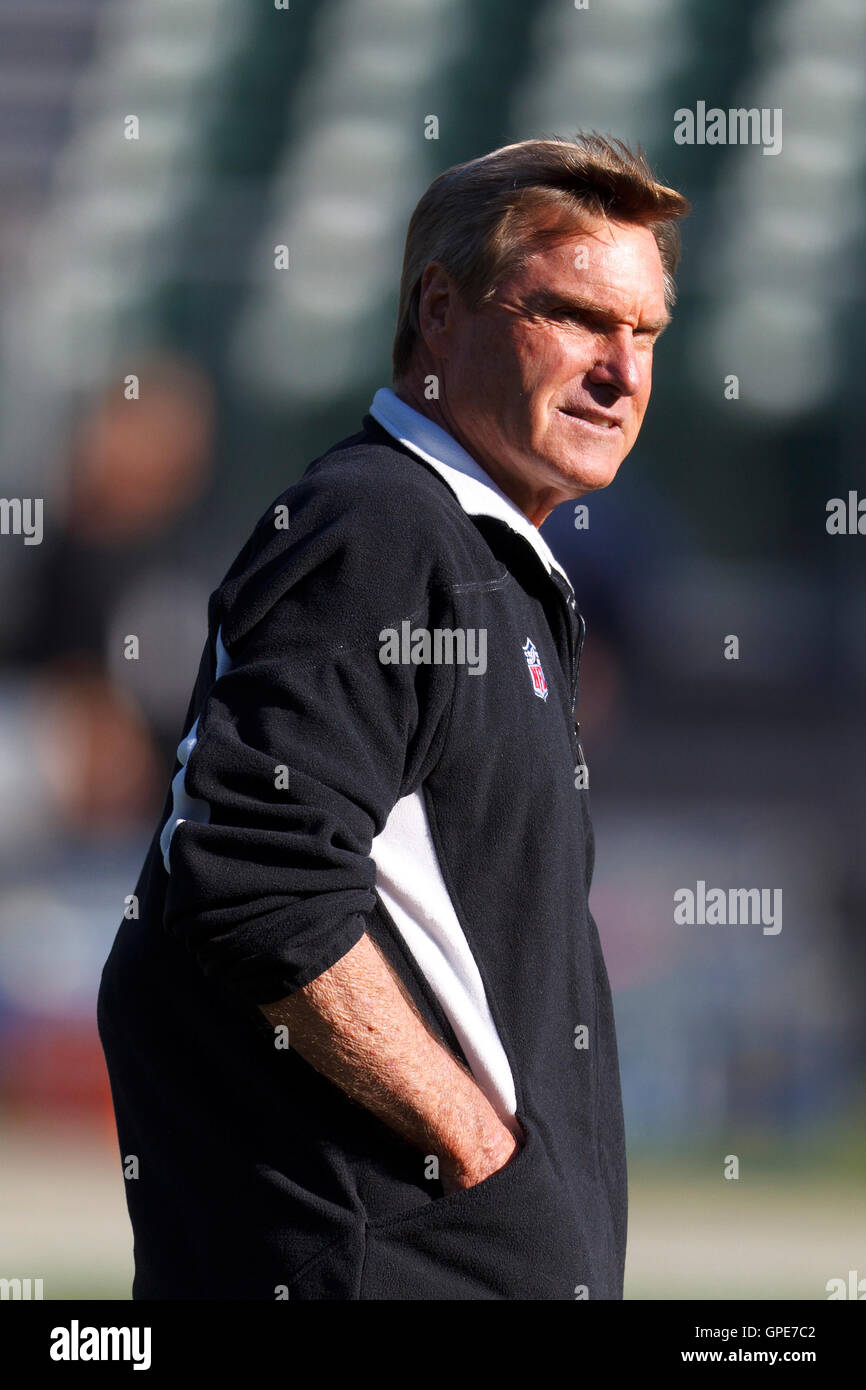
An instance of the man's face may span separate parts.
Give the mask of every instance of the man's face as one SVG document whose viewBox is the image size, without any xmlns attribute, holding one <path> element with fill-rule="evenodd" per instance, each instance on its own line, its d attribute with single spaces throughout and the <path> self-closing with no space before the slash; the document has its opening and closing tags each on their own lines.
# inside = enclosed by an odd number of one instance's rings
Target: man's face
<svg viewBox="0 0 866 1390">
<path fill-rule="evenodd" d="M 556 503 L 609 485 L 637 437 L 650 396 L 653 344 L 668 320 L 659 250 L 650 230 L 637 226 L 599 221 L 580 233 L 533 254 L 525 267 L 499 285 L 492 300 L 477 311 L 467 310 L 458 293 L 446 292 L 447 310 L 440 303 L 438 329 L 434 275 L 430 303 L 434 326 L 429 342 L 440 360 L 440 409 L 462 444 L 538 524 Z"/>
</svg>

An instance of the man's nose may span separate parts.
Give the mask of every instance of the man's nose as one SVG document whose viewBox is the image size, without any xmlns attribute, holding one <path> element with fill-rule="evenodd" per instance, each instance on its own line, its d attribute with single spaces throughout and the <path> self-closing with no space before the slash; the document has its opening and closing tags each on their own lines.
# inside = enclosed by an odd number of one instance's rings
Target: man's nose
<svg viewBox="0 0 866 1390">
<path fill-rule="evenodd" d="M 635 395 L 640 388 L 641 375 L 634 344 L 632 331 L 628 326 L 623 327 L 598 339 L 596 359 L 589 373 L 589 379 L 595 383 L 612 387 L 621 395 Z"/>
</svg>

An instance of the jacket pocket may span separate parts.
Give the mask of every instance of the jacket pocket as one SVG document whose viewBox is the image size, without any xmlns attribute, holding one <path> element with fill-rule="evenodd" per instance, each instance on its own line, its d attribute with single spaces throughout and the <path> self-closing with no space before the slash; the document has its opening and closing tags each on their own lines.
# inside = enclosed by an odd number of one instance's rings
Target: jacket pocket
<svg viewBox="0 0 866 1390">
<path fill-rule="evenodd" d="M 290 1301 L 353 1301 L 359 1298 L 358 1285 L 364 1259 L 364 1238 L 360 1223 L 354 1223 L 348 1234 L 331 1242 L 292 1276 L 285 1286 Z"/>
<path fill-rule="evenodd" d="M 522 1148 L 504 1167 L 471 1188 L 430 1199 L 422 1208 L 367 1223 L 365 1258 L 358 1297 L 369 1300 L 571 1300 L 588 1267 L 589 1253 L 572 1192 L 558 1182 L 538 1130 L 521 1115 L 517 1116 L 527 1138 Z"/>
</svg>

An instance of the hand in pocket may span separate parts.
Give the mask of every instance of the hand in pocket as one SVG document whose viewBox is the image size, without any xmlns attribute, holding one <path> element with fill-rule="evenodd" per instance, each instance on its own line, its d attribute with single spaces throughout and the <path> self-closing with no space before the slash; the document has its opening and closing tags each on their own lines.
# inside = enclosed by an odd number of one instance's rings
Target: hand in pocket
<svg viewBox="0 0 866 1390">
<path fill-rule="evenodd" d="M 503 1124 L 489 1141 L 480 1146 L 471 1154 L 462 1154 L 458 1157 L 449 1156 L 441 1165 L 440 1176 L 445 1196 L 476 1186 L 506 1166 L 519 1152 L 525 1142 L 525 1135 L 515 1119 L 514 1124 L 518 1132 L 517 1136 Z"/>
</svg>

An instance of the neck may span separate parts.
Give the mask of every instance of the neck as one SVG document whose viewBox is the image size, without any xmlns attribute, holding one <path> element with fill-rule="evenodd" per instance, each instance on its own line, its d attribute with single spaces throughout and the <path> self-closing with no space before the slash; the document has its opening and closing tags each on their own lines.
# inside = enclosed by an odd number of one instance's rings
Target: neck
<svg viewBox="0 0 866 1390">
<path fill-rule="evenodd" d="M 540 527 L 557 505 L 565 499 L 565 495 L 552 488 L 540 491 L 525 478 L 502 467 L 497 459 L 479 456 L 477 450 L 464 436 L 445 408 L 442 400 L 427 400 L 418 382 L 412 378 L 404 378 L 393 384 L 391 389 L 397 397 L 442 428 L 466 450 L 509 498 L 527 517 L 536 528 Z"/>
</svg>

